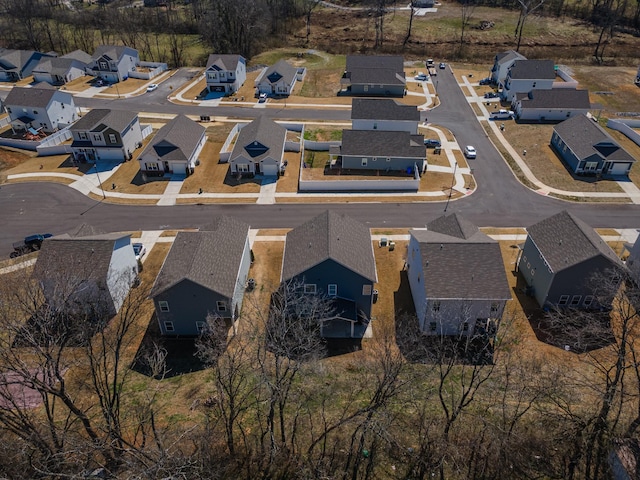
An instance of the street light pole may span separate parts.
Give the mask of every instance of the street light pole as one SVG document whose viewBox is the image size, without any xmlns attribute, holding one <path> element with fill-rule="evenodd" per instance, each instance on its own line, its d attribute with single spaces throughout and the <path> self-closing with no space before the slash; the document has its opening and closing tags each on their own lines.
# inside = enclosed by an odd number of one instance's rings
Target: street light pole
<svg viewBox="0 0 640 480">
<path fill-rule="evenodd" d="M 104 199 L 106 199 L 106 196 L 101 182 L 99 176 L 97 166 L 97 162 L 94 162 L 94 165 L 96 172 L 97 179 L 99 183 L 102 192 L 103 198 Z"/>
</svg>

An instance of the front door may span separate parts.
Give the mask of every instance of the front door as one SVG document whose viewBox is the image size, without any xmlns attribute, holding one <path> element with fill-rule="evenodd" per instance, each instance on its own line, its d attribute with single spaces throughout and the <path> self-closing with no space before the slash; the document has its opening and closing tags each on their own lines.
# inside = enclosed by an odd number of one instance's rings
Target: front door
<svg viewBox="0 0 640 480">
<path fill-rule="evenodd" d="M 168 161 L 164 161 L 164 172 L 166 173 L 170 172 L 169 166 L 169 162 Z"/>
</svg>

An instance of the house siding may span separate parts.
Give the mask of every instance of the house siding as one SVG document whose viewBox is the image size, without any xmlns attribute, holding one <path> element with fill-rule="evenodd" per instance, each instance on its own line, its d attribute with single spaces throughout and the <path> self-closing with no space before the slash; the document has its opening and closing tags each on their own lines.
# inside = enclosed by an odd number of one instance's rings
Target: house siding
<svg viewBox="0 0 640 480">
<path fill-rule="evenodd" d="M 476 332 L 476 323 L 485 323 L 491 319 L 495 320 L 501 318 L 506 304 L 506 300 L 474 300 L 452 299 L 434 299 L 427 299 L 424 324 L 420 326 L 424 334 L 428 335 L 461 336 L 471 336 Z M 434 312 L 434 306 L 437 302 L 438 310 Z M 435 323 L 435 330 L 431 329 L 431 323 Z M 497 308 L 492 312 L 492 305 Z M 463 329 L 466 321 L 467 329 Z"/>
<path fill-rule="evenodd" d="M 575 308 L 587 308 L 584 304 L 585 296 L 594 295 L 598 284 L 603 283 L 600 277 L 607 275 L 609 270 L 613 268 L 611 262 L 603 256 L 599 255 L 587 261 L 561 271 L 556 274 L 547 296 L 546 300 L 546 304 L 557 305 L 561 295 L 569 295 L 569 302 L 575 296 L 581 296 L 580 304 L 571 306 Z M 593 308 L 598 306 L 594 300 L 590 307 Z M 604 300 L 604 306 L 610 305 L 610 301 Z"/>
<path fill-rule="evenodd" d="M 78 117 L 72 95 L 62 92 L 56 92 L 51 99 L 49 105 L 45 108 L 20 105 L 6 105 L 14 128 L 18 129 L 22 129 L 22 124 L 14 121 L 23 116 L 34 118 L 30 125 L 36 129 L 42 128 L 45 133 L 51 133 L 63 128 L 76 121 Z"/>
<path fill-rule="evenodd" d="M 235 93 L 244 83 L 246 80 L 246 67 L 244 59 L 240 59 L 235 70 L 235 71 L 222 70 L 218 71 L 210 67 L 210 69 L 205 72 L 206 82 L 209 92 L 217 91 L 217 89 L 223 89 L 224 93 L 228 95 Z"/>
<path fill-rule="evenodd" d="M 231 313 L 235 316 L 236 311 L 238 314 L 241 312 L 244 294 L 245 290 L 250 267 L 251 265 L 251 250 L 248 237 L 247 236 L 240 264 L 232 301 L 232 308 Z"/>
<path fill-rule="evenodd" d="M 418 134 L 418 122 L 412 121 L 384 120 L 356 119 L 352 119 L 352 130 L 369 130 L 392 131 L 406 131 L 412 134 Z"/>
<path fill-rule="evenodd" d="M 114 308 L 116 312 L 120 310 L 125 299 L 129 292 L 130 287 L 138 273 L 138 266 L 129 236 L 116 241 L 109 268 L 107 280 L 107 286 L 110 293 Z"/>
<path fill-rule="evenodd" d="M 413 171 L 415 165 L 421 170 L 425 162 L 424 158 L 411 158 L 389 157 L 390 161 L 387 161 L 387 157 L 355 156 L 350 156 L 342 155 L 342 168 L 368 170 L 383 170 L 388 169 L 400 171 Z M 367 165 L 362 165 L 363 159 L 367 159 Z"/>
<path fill-rule="evenodd" d="M 533 240 L 528 236 L 525 242 L 525 245 L 519 259 L 518 268 L 528 286 L 532 287 L 534 296 L 540 305 L 544 305 L 551 285 L 554 280 L 554 273 L 550 269 Z"/>
<path fill-rule="evenodd" d="M 523 108 L 522 102 L 517 102 L 514 107 L 514 111 L 518 119 L 524 121 L 558 122 L 563 121 L 574 116 L 588 113 L 589 109 L 559 109 L 537 108 Z"/>
<path fill-rule="evenodd" d="M 532 90 L 540 89 L 544 90 L 553 88 L 553 79 L 514 79 L 508 76 L 507 76 L 502 94 L 502 99 L 511 102 L 517 93 L 526 93 Z"/>
<path fill-rule="evenodd" d="M 223 318 L 230 318 L 233 312 L 231 306 L 230 299 L 193 282 L 188 280 L 183 280 L 177 284 L 154 297 L 154 304 L 160 330 L 163 335 L 188 336 L 197 336 L 199 333 L 196 322 L 206 322 L 208 314 L 218 315 Z M 223 312 L 217 310 L 217 301 L 224 301 L 227 305 L 227 310 Z M 169 312 L 161 311 L 159 304 L 162 300 L 168 302 Z M 174 332 L 165 330 L 165 322 L 173 322 Z"/>
<path fill-rule="evenodd" d="M 424 277 L 424 271 L 419 242 L 414 236 L 411 235 L 407 253 L 407 275 L 419 323 L 421 330 L 424 330 L 425 318 L 426 314 L 427 302 L 423 281 Z"/>
<path fill-rule="evenodd" d="M 363 84 L 352 84 L 350 88 L 350 93 L 353 95 L 380 96 L 391 97 L 403 97 L 405 92 L 405 87 L 402 85 L 394 86 L 390 85 L 370 84 L 365 85 Z"/>
<path fill-rule="evenodd" d="M 572 172 L 577 174 L 586 173 L 586 164 L 590 162 L 594 162 L 597 164 L 596 169 L 591 172 L 598 173 L 602 171 L 604 164 L 601 157 L 594 153 L 593 155 L 582 159 L 579 159 L 556 132 L 554 132 L 551 140 L 551 144 L 554 148 L 560 157 L 568 166 Z"/>
</svg>

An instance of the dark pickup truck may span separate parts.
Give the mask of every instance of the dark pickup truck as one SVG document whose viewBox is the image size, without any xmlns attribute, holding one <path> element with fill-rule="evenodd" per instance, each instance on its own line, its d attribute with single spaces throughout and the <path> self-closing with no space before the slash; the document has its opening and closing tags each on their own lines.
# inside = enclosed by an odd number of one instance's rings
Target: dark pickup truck
<svg viewBox="0 0 640 480">
<path fill-rule="evenodd" d="M 40 250 L 43 242 L 46 238 L 51 238 L 53 234 L 47 233 L 43 234 L 38 234 L 30 235 L 24 238 L 23 242 L 17 242 L 13 244 L 14 251 L 10 254 L 10 258 L 15 258 L 25 254 Z"/>
</svg>

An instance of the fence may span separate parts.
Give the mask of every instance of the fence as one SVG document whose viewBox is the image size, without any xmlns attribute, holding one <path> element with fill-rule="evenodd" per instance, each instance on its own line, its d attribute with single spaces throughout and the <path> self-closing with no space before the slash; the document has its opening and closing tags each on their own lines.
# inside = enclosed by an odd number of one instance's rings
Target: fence
<svg viewBox="0 0 640 480">
<path fill-rule="evenodd" d="M 231 130 L 220 151 L 220 162 L 225 163 L 229 161 L 230 156 L 232 152 L 230 146 L 240 129 L 248 124 L 236 124 Z"/>
<path fill-rule="evenodd" d="M 561 68 L 557 68 L 556 73 L 563 81 L 559 82 L 554 81 L 552 87 L 554 89 L 576 89 L 578 86 L 578 82 L 571 77 L 568 72 L 565 71 Z"/>
<path fill-rule="evenodd" d="M 139 67 L 149 69 L 149 71 L 142 72 L 137 70 L 129 73 L 129 77 L 141 79 L 145 80 L 149 80 L 159 75 L 168 69 L 167 63 L 149 62 L 140 62 Z"/>
<path fill-rule="evenodd" d="M 143 140 L 149 136 L 150 134 L 151 136 L 152 130 L 153 130 L 151 125 L 141 125 L 142 129 L 141 127 L 142 138 Z"/>
<path fill-rule="evenodd" d="M 607 123 L 607 127 L 621 132 L 635 143 L 640 146 L 640 133 L 634 130 L 634 128 L 640 128 L 640 120 L 630 119 L 618 119 L 620 120 L 609 119 Z"/>
<path fill-rule="evenodd" d="M 55 145 L 46 147 L 38 146 L 37 148 L 38 156 L 47 156 L 67 154 L 72 154 L 72 147 L 68 144 L 61 144 L 59 145 Z"/>
<path fill-rule="evenodd" d="M 399 180 L 386 179 L 366 180 L 307 180 L 299 179 L 299 190 L 305 192 L 394 192 L 392 191 L 405 192 L 410 191 L 414 192 L 418 191 L 420 183 L 420 177 L 416 178 Z"/>
</svg>

